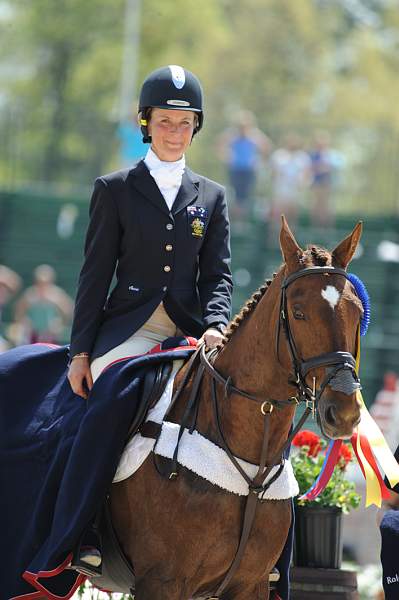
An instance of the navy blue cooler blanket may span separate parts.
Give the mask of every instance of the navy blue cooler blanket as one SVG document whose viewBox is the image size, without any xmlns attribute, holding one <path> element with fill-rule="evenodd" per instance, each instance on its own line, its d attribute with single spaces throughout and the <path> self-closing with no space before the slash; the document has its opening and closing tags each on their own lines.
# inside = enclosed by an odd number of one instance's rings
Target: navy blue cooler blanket
<svg viewBox="0 0 399 600">
<path fill-rule="evenodd" d="M 138 407 L 148 369 L 156 369 L 160 362 L 189 357 L 193 351 L 192 338 L 171 338 L 164 343 L 159 352 L 117 361 L 106 369 L 94 385 L 87 402 L 73 393 L 67 379 L 68 348 L 40 344 L 20 347 L 0 355 L 0 600 L 16 599 L 35 600 L 44 596 L 53 600 L 69 599 L 85 578 L 67 567 L 79 538 L 98 510 L 109 491 L 126 439 L 129 427 Z M 292 544 L 291 533 L 278 565 L 282 577 L 278 586 L 279 598 L 288 599 L 288 572 Z"/>
<path fill-rule="evenodd" d="M 39 345 L 23 346 L 0 355 L 0 600 L 7 600 L 21 596 L 26 600 L 44 597 L 68 598 L 85 578 L 76 572 L 65 568 L 69 563 L 72 551 L 82 533 L 95 514 L 109 490 L 125 443 L 128 430 L 139 403 L 145 374 L 162 361 L 188 357 L 194 350 L 183 337 L 178 339 L 185 347 L 120 361 L 107 368 L 93 386 L 88 402 L 73 393 L 67 379 L 68 348 Z"/>
</svg>

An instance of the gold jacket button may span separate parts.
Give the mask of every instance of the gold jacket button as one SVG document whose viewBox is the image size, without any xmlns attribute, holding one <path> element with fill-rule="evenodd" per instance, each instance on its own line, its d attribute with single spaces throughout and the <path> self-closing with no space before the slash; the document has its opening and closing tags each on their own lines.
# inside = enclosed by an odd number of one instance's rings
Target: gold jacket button
<svg viewBox="0 0 399 600">
<path fill-rule="evenodd" d="M 163 269 L 164 269 L 165 272 L 169 272 L 171 271 L 171 267 L 169 265 L 165 265 Z"/>
<path fill-rule="evenodd" d="M 171 244 L 167 244 L 165 247 L 166 251 L 171 251 L 173 250 L 173 246 Z"/>
</svg>

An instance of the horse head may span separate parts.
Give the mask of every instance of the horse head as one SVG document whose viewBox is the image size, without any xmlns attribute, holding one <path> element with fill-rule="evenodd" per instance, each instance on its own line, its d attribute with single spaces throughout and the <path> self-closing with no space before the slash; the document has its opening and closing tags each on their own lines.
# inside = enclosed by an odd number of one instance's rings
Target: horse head
<svg viewBox="0 0 399 600">
<path fill-rule="evenodd" d="M 290 372 L 294 371 L 294 378 L 301 397 L 315 402 L 320 428 L 326 436 L 333 439 L 350 437 L 360 420 L 360 406 L 357 394 L 360 384 L 355 371 L 355 358 L 358 352 L 358 336 L 360 320 L 363 314 L 362 303 L 346 273 L 346 269 L 356 250 L 361 235 L 362 223 L 358 223 L 350 235 L 338 244 L 332 252 L 310 244 L 305 251 L 299 246 L 283 216 L 280 237 L 280 243 L 285 265 L 282 271 L 280 314 L 280 324 L 277 335 L 277 352 L 282 354 L 285 365 L 289 363 Z M 285 332 L 285 340 L 280 334 L 281 326 Z"/>
</svg>

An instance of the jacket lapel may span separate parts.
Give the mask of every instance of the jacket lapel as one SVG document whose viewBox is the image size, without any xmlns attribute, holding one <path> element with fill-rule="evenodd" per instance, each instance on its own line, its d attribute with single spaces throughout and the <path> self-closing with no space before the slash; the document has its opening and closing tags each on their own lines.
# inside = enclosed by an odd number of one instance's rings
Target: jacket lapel
<svg viewBox="0 0 399 600">
<path fill-rule="evenodd" d="M 131 175 L 130 179 L 133 186 L 155 206 L 163 212 L 169 215 L 169 210 L 164 198 L 150 172 L 142 159 L 130 173 Z M 190 169 L 186 168 L 182 178 L 182 182 L 175 200 L 172 207 L 171 211 L 173 215 L 178 213 L 191 203 L 198 195 L 199 178 Z"/>
<path fill-rule="evenodd" d="M 155 206 L 163 212 L 169 215 L 169 210 L 164 198 L 143 160 L 142 159 L 131 172 L 132 177 L 131 178 L 132 185 Z"/>
<path fill-rule="evenodd" d="M 192 202 L 198 195 L 198 191 L 199 181 L 197 176 L 190 169 L 186 168 L 182 178 L 182 182 L 175 200 L 171 210 L 172 214 L 176 214 L 182 210 Z"/>
</svg>

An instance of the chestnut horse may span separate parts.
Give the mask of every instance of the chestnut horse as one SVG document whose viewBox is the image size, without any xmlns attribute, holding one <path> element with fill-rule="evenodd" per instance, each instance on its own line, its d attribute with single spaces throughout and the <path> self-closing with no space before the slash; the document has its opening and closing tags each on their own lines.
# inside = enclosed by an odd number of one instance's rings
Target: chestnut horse
<svg viewBox="0 0 399 600">
<path fill-rule="evenodd" d="M 353 364 L 362 305 L 344 272 L 356 249 L 361 233 L 361 222 L 332 252 L 313 246 L 301 250 L 283 217 L 280 240 L 284 263 L 276 275 L 256 292 L 229 326 L 225 340 L 211 360 L 216 376 L 207 368 L 202 380 L 196 430 L 220 446 L 220 429 L 231 454 L 259 465 L 265 436 L 265 413 L 270 417 L 268 421 L 266 464 L 274 464 L 289 435 L 296 403 L 303 399 L 316 398 L 318 423 L 328 438 L 348 438 L 359 421 L 360 413 L 355 387 L 345 394 L 330 385 L 332 374 Z M 152 454 L 134 475 L 111 487 L 111 508 L 113 523 L 124 552 L 134 566 L 136 577 L 136 600 L 187 600 L 191 598 L 220 598 L 224 600 L 254 600 L 268 597 L 268 576 L 284 546 L 291 520 L 291 503 L 289 499 L 258 502 L 243 556 L 229 581 L 224 581 L 239 546 L 246 498 L 224 491 L 181 466 L 174 480 L 169 480 L 170 460 L 157 457 L 157 469 Z M 169 421 L 181 423 L 193 381 L 191 376 L 168 417 Z M 215 422 L 212 387 L 216 390 L 219 423 Z M 184 375 L 184 368 L 176 378 L 175 388 Z M 230 376 L 228 394 L 223 383 Z"/>
</svg>

